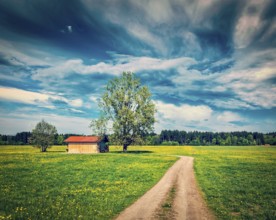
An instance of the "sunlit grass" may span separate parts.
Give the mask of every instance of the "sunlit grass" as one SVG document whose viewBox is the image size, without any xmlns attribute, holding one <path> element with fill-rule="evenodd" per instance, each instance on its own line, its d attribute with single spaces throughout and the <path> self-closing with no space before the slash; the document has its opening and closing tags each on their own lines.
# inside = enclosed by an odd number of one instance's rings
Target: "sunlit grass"
<svg viewBox="0 0 276 220">
<path fill-rule="evenodd" d="M 1 185 L 0 194 L 0 218 L 27 219 L 110 219 L 132 203 L 157 182 L 168 168 L 173 164 L 176 158 L 167 156 L 161 158 L 156 155 L 148 153 L 144 154 L 115 154 L 79 155 L 65 154 L 65 147 L 54 147 L 47 153 L 39 153 L 39 149 L 34 149 L 30 147 L 16 147 L 0 147 L 0 181 Z"/>
<path fill-rule="evenodd" d="M 139 150 L 139 149 L 151 151 L 157 154 L 166 155 L 185 155 L 195 157 L 195 172 L 198 183 L 208 204 L 218 217 L 218 219 L 276 219 L 276 147 L 255 147 L 257 146 L 221 147 L 217 146 L 193 147 L 189 146 L 185 147 L 165 147 L 161 146 L 159 147 L 133 147 L 132 150 Z"/>
<path fill-rule="evenodd" d="M 121 153 L 122 148 L 111 147 L 111 153 L 92 155 L 78 155 L 66 154 L 66 146 L 50 148 L 48 153 L 40 153 L 38 149 L 27 146 L 0 146 L 0 218 L 23 219 L 111 219 L 126 207 L 132 203 L 157 182 L 168 168 L 178 159 L 174 156 L 167 155 L 186 155 L 195 157 L 195 170 L 198 183 L 208 204 L 218 217 L 218 219 L 276 219 L 276 148 L 254 147 L 190 147 L 167 146 L 147 147 L 129 147 L 129 154 Z"/>
</svg>

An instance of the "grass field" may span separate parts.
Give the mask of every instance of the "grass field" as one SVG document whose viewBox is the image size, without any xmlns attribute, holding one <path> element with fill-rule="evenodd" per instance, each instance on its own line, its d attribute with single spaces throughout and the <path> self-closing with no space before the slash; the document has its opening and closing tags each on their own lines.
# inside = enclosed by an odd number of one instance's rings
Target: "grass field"
<svg viewBox="0 0 276 220">
<path fill-rule="evenodd" d="M 198 183 L 209 206 L 214 212 L 219 219 L 276 219 L 276 147 L 267 148 L 263 147 L 251 147 L 243 146 L 235 147 L 231 146 L 223 147 L 214 146 L 198 147 L 165 147 L 143 147 L 144 150 L 152 151 L 157 154 L 166 155 L 185 155 L 195 157 L 195 171 Z M 133 148 L 134 151 L 142 148 Z"/>
<path fill-rule="evenodd" d="M 250 147 L 129 147 L 130 153 L 126 154 L 119 153 L 116 147 L 111 147 L 111 153 L 94 155 L 69 155 L 65 153 L 65 147 L 53 147 L 48 153 L 41 153 L 37 150 L 30 147 L 14 146 L 0 146 L 0 219 L 111 219 L 126 207 L 138 198 L 159 180 L 164 173 L 178 158 L 169 155 L 186 155 L 195 157 L 195 172 L 200 187 L 209 205 L 219 219 L 276 219 L 276 148 Z"/>
<path fill-rule="evenodd" d="M 29 147 L 0 147 L 0 181 L 1 185 L 0 194 L 0 219 L 91 219 L 110 219 L 132 203 L 160 179 L 162 175 L 174 162 L 177 159 L 173 157 L 162 157 L 152 154 L 109 154 L 87 155 L 69 155 L 65 153 L 65 148 L 57 147 L 53 148 L 51 152 L 45 153 L 41 153 L 36 149 Z"/>
</svg>

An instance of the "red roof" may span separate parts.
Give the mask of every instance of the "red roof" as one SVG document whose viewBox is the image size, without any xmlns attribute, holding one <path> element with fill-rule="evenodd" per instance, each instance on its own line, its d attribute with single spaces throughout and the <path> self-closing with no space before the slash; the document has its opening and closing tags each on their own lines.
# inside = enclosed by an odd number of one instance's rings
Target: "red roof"
<svg viewBox="0 0 276 220">
<path fill-rule="evenodd" d="M 100 137 L 96 136 L 71 136 L 65 140 L 64 141 L 64 142 L 71 143 L 96 143 L 100 141 Z"/>
</svg>

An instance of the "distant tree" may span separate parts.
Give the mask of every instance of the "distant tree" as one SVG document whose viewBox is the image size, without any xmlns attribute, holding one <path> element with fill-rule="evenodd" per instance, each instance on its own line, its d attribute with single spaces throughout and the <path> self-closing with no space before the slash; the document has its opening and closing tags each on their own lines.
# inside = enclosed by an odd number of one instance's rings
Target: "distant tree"
<svg viewBox="0 0 276 220">
<path fill-rule="evenodd" d="M 159 135 L 156 135 L 152 137 L 152 145 L 160 145 L 161 141 L 160 143 L 160 139 Z"/>
<path fill-rule="evenodd" d="M 92 121 L 91 126 L 94 130 L 97 133 L 105 133 L 108 122 L 112 124 L 112 143 L 123 145 L 123 150 L 126 151 L 128 146 L 134 143 L 141 143 L 146 134 L 153 132 L 153 127 L 155 120 L 154 116 L 155 110 L 155 106 L 151 99 L 151 94 L 147 86 L 142 86 L 133 73 L 129 72 L 125 72 L 119 77 L 117 77 L 108 82 L 106 89 L 101 98 L 99 105 L 101 112 L 100 119 Z M 100 129 L 102 130 L 100 132 L 95 130 Z"/>
<path fill-rule="evenodd" d="M 261 145 L 265 144 L 276 145 L 276 132 L 271 132 L 266 134 L 255 132 L 254 133 L 250 132 L 243 131 L 233 132 L 215 132 L 217 133 L 209 132 L 192 131 L 188 132 L 175 130 L 162 130 L 159 136 L 159 143 L 165 142 L 166 143 L 170 141 L 177 141 L 181 145 L 185 144 L 192 145 L 225 145 L 229 146 L 238 145 L 242 146 L 243 145 Z"/>
<path fill-rule="evenodd" d="M 102 137 L 102 138 L 105 137 L 108 132 L 107 129 L 107 123 L 108 119 L 107 118 L 102 116 L 98 119 L 93 119 L 91 122 L 90 126 L 92 129 L 94 133 L 92 134 L 95 135 Z"/>
<path fill-rule="evenodd" d="M 19 132 L 21 133 L 17 133 L 14 138 L 14 139 L 17 145 L 18 144 L 23 144 L 21 145 L 25 144 L 28 144 L 28 141 L 31 135 L 31 132 Z"/>
<path fill-rule="evenodd" d="M 201 144 L 199 138 L 200 137 L 197 137 L 193 140 L 192 141 L 190 144 L 192 145 L 199 146 Z"/>
<path fill-rule="evenodd" d="M 217 141 L 216 138 L 213 138 L 212 141 L 212 145 L 216 145 Z"/>
<path fill-rule="evenodd" d="M 32 135 L 30 141 L 33 146 L 41 149 L 41 152 L 46 152 L 47 148 L 54 144 L 55 140 L 55 136 L 57 133 L 55 126 L 51 125 L 43 120 L 37 124 L 35 128 L 34 130 L 33 128 Z"/>
<path fill-rule="evenodd" d="M 231 141 L 232 145 L 237 145 L 238 141 L 238 137 L 236 136 L 232 136 L 232 140 Z"/>
<path fill-rule="evenodd" d="M 247 138 L 249 146 L 250 145 L 254 145 L 254 139 L 252 134 L 248 134 Z"/>
<path fill-rule="evenodd" d="M 229 133 L 227 133 L 226 136 L 225 145 L 229 146 L 232 145 L 231 138 L 231 137 Z"/>
<path fill-rule="evenodd" d="M 58 145 L 62 145 L 64 141 L 64 139 L 63 135 L 58 135 L 57 138 L 57 143 Z"/>
</svg>

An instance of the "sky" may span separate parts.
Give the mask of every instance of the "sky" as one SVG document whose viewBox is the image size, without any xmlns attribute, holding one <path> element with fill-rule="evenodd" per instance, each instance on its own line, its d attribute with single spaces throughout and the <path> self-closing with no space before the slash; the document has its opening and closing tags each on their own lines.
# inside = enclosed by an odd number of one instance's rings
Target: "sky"
<svg viewBox="0 0 276 220">
<path fill-rule="evenodd" d="M 23 131 L 31 131 L 39 121 L 44 120 L 56 126 L 59 133 L 91 134 L 90 121 L 98 117 L 99 111 L 97 103 L 108 81 L 119 76 L 124 71 L 134 72 L 140 79 L 142 84 L 148 86 L 157 109 L 155 129 L 157 133 L 164 129 L 176 129 L 190 131 L 244 131 L 271 132 L 276 130 L 276 2 L 272 0 L 193 0 L 69 0 L 50 1 L 46 0 L 0 0 L 0 134 L 13 134 Z"/>
</svg>

